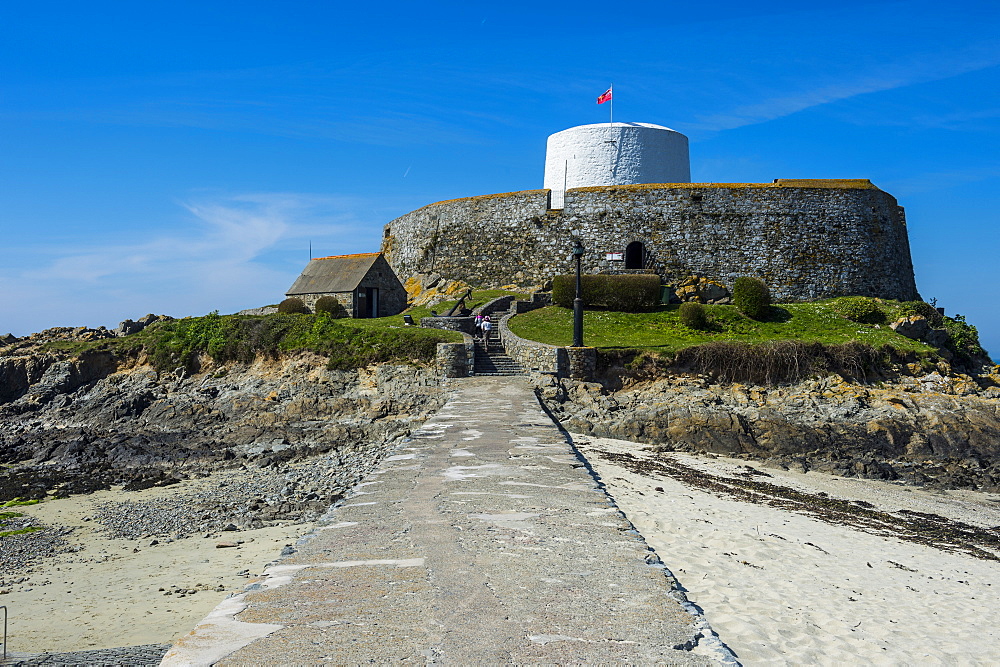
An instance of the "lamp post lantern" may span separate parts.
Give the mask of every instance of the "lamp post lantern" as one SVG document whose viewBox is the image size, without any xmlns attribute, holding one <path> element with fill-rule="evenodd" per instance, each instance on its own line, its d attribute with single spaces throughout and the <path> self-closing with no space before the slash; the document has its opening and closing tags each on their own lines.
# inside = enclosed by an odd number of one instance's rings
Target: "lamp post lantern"
<svg viewBox="0 0 1000 667">
<path fill-rule="evenodd" d="M 581 276 L 581 260 L 585 251 L 580 241 L 576 239 L 573 251 L 573 255 L 576 262 L 576 290 L 574 302 L 574 310 L 573 347 L 583 347 L 583 306 Z"/>
</svg>

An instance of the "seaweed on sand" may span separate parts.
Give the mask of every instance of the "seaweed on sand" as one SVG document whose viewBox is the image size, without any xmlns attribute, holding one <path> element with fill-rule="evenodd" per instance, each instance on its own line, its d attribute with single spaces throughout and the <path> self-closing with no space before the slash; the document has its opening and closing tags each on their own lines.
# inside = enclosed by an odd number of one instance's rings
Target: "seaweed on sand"
<svg viewBox="0 0 1000 667">
<path fill-rule="evenodd" d="M 762 474 L 743 474 L 739 478 L 711 474 L 683 464 L 667 454 L 642 458 L 629 453 L 594 450 L 597 455 L 634 473 L 649 477 L 661 476 L 675 479 L 687 485 L 724 497 L 789 510 L 808 515 L 828 523 L 841 525 L 874 534 L 914 542 L 946 551 L 959 552 L 984 560 L 1000 561 L 1000 526 L 983 528 L 938 515 L 902 510 L 896 513 L 878 510 L 870 502 L 833 498 L 823 493 L 810 493 L 756 479 Z"/>
</svg>

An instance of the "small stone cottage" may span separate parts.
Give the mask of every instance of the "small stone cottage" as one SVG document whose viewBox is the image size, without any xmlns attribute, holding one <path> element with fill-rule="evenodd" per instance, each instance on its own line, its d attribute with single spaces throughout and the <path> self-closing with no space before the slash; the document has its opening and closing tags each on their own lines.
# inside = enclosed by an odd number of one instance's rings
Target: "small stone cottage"
<svg viewBox="0 0 1000 667">
<path fill-rule="evenodd" d="M 360 318 L 380 317 L 398 314 L 406 307 L 406 291 L 394 272 L 381 253 L 362 253 L 312 259 L 295 282 L 286 293 L 287 297 L 300 298 L 311 310 L 319 298 L 325 296 L 335 297 L 345 308 L 351 317 Z"/>
</svg>

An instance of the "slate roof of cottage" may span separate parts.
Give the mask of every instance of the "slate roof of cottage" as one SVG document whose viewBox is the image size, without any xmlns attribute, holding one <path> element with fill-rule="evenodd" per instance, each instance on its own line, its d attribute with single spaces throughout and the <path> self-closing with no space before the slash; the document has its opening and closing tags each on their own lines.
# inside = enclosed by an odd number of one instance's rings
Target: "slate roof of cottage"
<svg viewBox="0 0 1000 667">
<path fill-rule="evenodd" d="M 325 257 L 312 259 L 285 295 L 349 292 L 355 290 L 381 254 L 376 252 Z"/>
</svg>

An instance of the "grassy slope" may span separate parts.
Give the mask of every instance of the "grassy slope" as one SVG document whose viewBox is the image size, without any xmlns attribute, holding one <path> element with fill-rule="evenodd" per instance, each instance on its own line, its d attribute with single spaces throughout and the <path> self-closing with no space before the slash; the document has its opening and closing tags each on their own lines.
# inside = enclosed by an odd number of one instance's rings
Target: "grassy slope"
<svg viewBox="0 0 1000 667">
<path fill-rule="evenodd" d="M 186 318 L 155 324 L 136 334 L 120 339 L 108 339 L 92 342 L 58 341 L 47 344 L 45 348 L 75 355 L 94 349 L 133 354 L 145 353 L 156 368 L 164 371 L 184 366 L 194 370 L 199 355 L 208 353 L 216 362 L 235 361 L 251 362 L 258 354 L 272 355 L 301 350 L 312 351 L 328 357 L 330 368 L 345 369 L 361 367 L 374 363 L 395 362 L 429 363 L 433 361 L 437 343 L 462 341 L 461 335 L 453 332 L 403 326 L 401 316 L 371 320 L 331 319 L 321 315 L 284 314 L 252 316 L 210 314 L 202 317 Z"/>
<path fill-rule="evenodd" d="M 687 328 L 680 323 L 676 306 L 665 306 L 653 312 L 641 313 L 625 313 L 593 310 L 585 311 L 584 322 L 585 344 L 594 347 L 647 349 L 671 353 L 684 348 L 708 342 L 731 341 L 758 343 L 774 340 L 795 340 L 828 344 L 840 344 L 855 340 L 878 347 L 888 344 L 897 349 L 922 353 L 932 353 L 932 347 L 896 334 L 885 323 L 878 328 L 873 325 L 861 324 L 842 318 L 833 311 L 830 301 L 777 305 L 768 321 L 758 322 L 745 317 L 734 306 L 705 306 L 713 322 L 709 331 L 699 331 Z M 572 341 L 572 310 L 551 306 L 523 314 L 509 321 L 511 331 L 521 337 L 555 345 L 569 345 Z"/>
<path fill-rule="evenodd" d="M 205 353 L 220 362 L 232 360 L 249 361 L 256 355 L 307 349 L 329 357 L 331 368 L 353 368 L 380 362 L 431 363 L 437 342 L 462 342 L 462 335 L 456 332 L 405 326 L 402 314 L 383 318 L 334 320 L 314 315 L 283 315 L 251 316 L 210 314 L 202 317 L 187 318 L 154 325 L 139 333 L 120 339 L 107 339 L 93 342 L 57 341 L 47 344 L 45 348 L 75 355 L 93 349 L 138 353 L 145 352 L 156 367 L 167 371 L 182 365 L 191 366 L 198 355 Z M 521 294 L 504 290 L 478 290 L 466 302 L 467 307 L 474 308 L 500 296 Z M 431 307 L 422 306 L 405 310 L 417 323 L 423 317 L 431 317 Z M 440 313 L 446 312 L 458 302 L 454 300 L 434 305 L 433 309 Z"/>
</svg>

